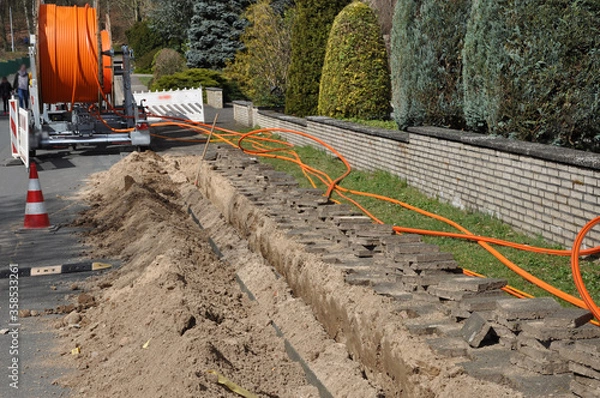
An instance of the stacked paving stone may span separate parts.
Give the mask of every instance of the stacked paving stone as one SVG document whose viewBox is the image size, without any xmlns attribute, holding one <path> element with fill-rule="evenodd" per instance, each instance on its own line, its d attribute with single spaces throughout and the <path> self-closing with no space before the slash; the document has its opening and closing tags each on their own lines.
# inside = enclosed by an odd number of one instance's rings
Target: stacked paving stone
<svg viewBox="0 0 600 398">
<path fill-rule="evenodd" d="M 571 382 L 570 386 L 572 392 L 581 397 L 588 398 L 600 396 L 600 339 L 590 339 L 578 340 L 574 342 L 560 344 L 556 344 L 561 355 L 569 360 L 568 368 L 574 374 L 574 378 Z"/>
<path fill-rule="evenodd" d="M 265 211 L 289 237 L 304 245 L 306 251 L 321 256 L 322 260 L 339 268 L 344 272 L 347 283 L 369 287 L 379 294 L 393 299 L 407 329 L 415 334 L 424 336 L 432 349 L 441 355 L 452 357 L 470 357 L 470 361 L 461 364 L 467 372 L 477 377 L 511 385 L 532 396 L 543 396 L 548 392 L 571 392 L 581 397 L 600 396 L 600 329 L 587 323 L 593 318 L 589 311 L 562 308 L 553 298 L 515 299 L 501 291 L 507 284 L 505 279 L 468 277 L 464 275 L 450 253 L 441 252 L 437 246 L 424 243 L 419 235 L 396 235 L 391 226 L 376 224 L 350 206 L 331 203 L 318 189 L 300 189 L 293 178 L 227 147 L 218 147 L 216 155 L 211 158 L 212 168 L 227 177 L 239 192 Z"/>
</svg>

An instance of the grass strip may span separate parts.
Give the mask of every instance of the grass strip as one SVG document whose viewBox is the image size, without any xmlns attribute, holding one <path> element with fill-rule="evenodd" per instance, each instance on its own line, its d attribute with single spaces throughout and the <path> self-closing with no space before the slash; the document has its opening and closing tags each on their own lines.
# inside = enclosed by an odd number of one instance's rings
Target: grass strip
<svg viewBox="0 0 600 398">
<path fill-rule="evenodd" d="M 448 218 L 460 224 L 477 235 L 488 236 L 534 246 L 563 249 L 563 247 L 549 243 L 539 236 L 535 237 L 520 233 L 497 218 L 476 211 L 462 210 L 440 200 L 426 196 L 416 188 L 408 185 L 406 181 L 385 171 L 370 172 L 355 170 L 341 183 L 344 187 L 387 196 Z M 439 246 L 443 251 L 452 253 L 460 266 L 490 277 L 506 278 L 512 286 L 536 296 L 549 296 L 550 294 L 522 279 L 507 268 L 484 249 L 475 243 L 456 239 L 424 236 L 422 240 Z M 497 249 L 509 259 L 522 268 L 560 289 L 579 298 L 571 275 L 569 258 L 532 253 L 501 247 Z M 361 197 L 352 197 L 387 224 L 408 227 L 453 232 L 457 232 L 451 227 L 441 222 L 391 204 L 374 199 Z M 296 147 L 295 150 L 306 164 L 326 172 L 333 178 L 344 172 L 344 167 L 340 161 L 323 151 L 310 147 Z M 583 278 L 592 297 L 597 297 L 600 292 L 600 272 L 593 257 L 582 261 Z M 292 174 L 303 187 L 311 187 L 298 166 L 284 160 L 261 158 L 263 162 L 270 164 L 277 170 Z M 318 187 L 325 190 L 325 185 L 318 183 Z"/>
</svg>

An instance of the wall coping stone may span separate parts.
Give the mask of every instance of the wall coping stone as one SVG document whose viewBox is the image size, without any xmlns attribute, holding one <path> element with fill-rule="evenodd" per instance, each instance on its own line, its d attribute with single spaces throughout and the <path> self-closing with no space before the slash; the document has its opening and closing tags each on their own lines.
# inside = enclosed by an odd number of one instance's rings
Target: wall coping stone
<svg viewBox="0 0 600 398">
<path fill-rule="evenodd" d="M 248 101 L 239 100 L 235 100 L 231 102 L 237 105 L 246 106 L 244 107 L 252 106 L 252 102 Z"/>
<path fill-rule="evenodd" d="M 205 87 L 205 90 L 210 91 L 223 91 L 223 89 L 222 88 L 214 87 Z"/>
<path fill-rule="evenodd" d="M 600 170 L 600 154 L 544 144 L 513 140 L 502 137 L 491 136 L 468 132 L 437 127 L 410 127 L 406 130 L 411 133 L 458 142 L 470 145 L 492 149 L 514 154 L 527 156 L 549 161 L 596 170 Z"/>
<path fill-rule="evenodd" d="M 259 114 L 274 118 L 280 120 L 292 123 L 306 127 L 307 125 L 307 120 L 303 118 L 287 115 L 275 111 L 269 110 L 261 110 L 259 107 Z"/>
</svg>

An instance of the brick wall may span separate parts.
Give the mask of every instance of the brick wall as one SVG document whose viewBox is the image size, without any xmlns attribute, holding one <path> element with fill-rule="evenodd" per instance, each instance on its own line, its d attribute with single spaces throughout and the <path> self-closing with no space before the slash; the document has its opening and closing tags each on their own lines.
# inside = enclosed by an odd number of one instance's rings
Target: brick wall
<svg viewBox="0 0 600 398">
<path fill-rule="evenodd" d="M 234 117 L 235 121 L 243 125 L 251 127 L 254 126 L 253 115 L 253 107 L 251 102 L 241 101 L 234 101 L 233 104 Z"/>
<path fill-rule="evenodd" d="M 295 118 L 273 112 L 253 110 L 256 116 L 250 125 L 241 117 L 235 120 L 248 125 L 283 128 L 302 131 L 324 140 L 345 156 L 353 167 L 366 170 L 387 170 L 403 179 L 426 194 L 464 209 L 477 210 L 494 216 L 530 235 L 540 235 L 550 241 L 570 247 L 577 233 L 586 222 L 600 214 L 600 155 L 567 149 L 432 127 L 414 127 L 405 132 L 374 129 L 324 117 Z M 295 145 L 318 145 L 305 138 L 282 134 Z M 600 233 L 592 230 L 585 243 L 589 246 L 600 245 Z"/>
<path fill-rule="evenodd" d="M 207 96 L 207 104 L 212 107 L 216 109 L 222 109 L 223 107 L 223 95 L 222 90 L 221 88 L 207 87 L 205 89 Z"/>
</svg>

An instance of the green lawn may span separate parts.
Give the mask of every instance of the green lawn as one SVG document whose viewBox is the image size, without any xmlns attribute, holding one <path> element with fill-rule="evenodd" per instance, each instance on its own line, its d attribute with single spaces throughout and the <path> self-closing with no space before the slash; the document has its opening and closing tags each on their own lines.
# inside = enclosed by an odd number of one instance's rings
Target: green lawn
<svg viewBox="0 0 600 398">
<path fill-rule="evenodd" d="M 399 178 L 383 171 L 372 172 L 354 171 L 341 183 L 344 187 L 388 196 L 445 217 L 459 223 L 473 233 L 526 244 L 551 248 L 562 248 L 546 242 L 539 237 L 531 237 L 517 232 L 496 218 L 478 212 L 464 211 L 425 195 Z M 522 279 L 507 268 L 478 244 L 450 238 L 425 237 L 424 241 L 439 245 L 443 251 L 451 252 L 462 267 L 492 277 L 508 278 L 510 285 L 536 296 L 545 296 L 549 294 Z M 522 268 L 562 290 L 579 297 L 571 277 L 569 258 L 544 255 L 497 247 L 502 254 Z M 373 199 L 356 196 L 355 199 L 386 223 L 399 226 L 454 232 L 458 232 L 444 223 L 391 204 Z M 309 147 L 301 147 L 295 149 L 305 163 L 324 171 L 334 178 L 346 170 L 341 162 L 322 151 Z M 591 261 L 581 261 L 586 285 L 594 298 L 600 293 L 600 273 Z M 311 186 L 297 166 L 288 162 L 272 159 L 262 159 L 272 165 L 278 170 L 286 172 L 296 177 L 303 187 Z"/>
</svg>

